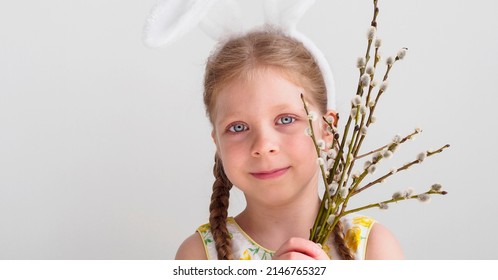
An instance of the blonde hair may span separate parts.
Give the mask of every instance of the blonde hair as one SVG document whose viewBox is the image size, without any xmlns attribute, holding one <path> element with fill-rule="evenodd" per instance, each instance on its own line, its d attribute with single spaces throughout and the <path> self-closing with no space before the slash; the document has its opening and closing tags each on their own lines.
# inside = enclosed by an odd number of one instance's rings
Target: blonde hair
<svg viewBox="0 0 498 280">
<path fill-rule="evenodd" d="M 206 65 L 204 84 L 204 101 L 206 112 L 212 124 L 214 117 L 216 96 L 222 88 L 237 80 L 247 81 L 255 70 L 270 68 L 279 70 L 291 81 L 303 87 L 306 95 L 315 106 L 325 115 L 327 108 L 327 96 L 326 87 L 322 73 L 312 54 L 306 49 L 302 43 L 286 35 L 282 32 L 274 28 L 268 28 L 264 30 L 254 31 L 238 37 L 232 38 L 220 46 L 209 58 Z M 213 174 L 215 178 L 210 207 L 210 219 L 211 229 L 218 254 L 218 259 L 232 259 L 231 242 L 226 224 L 230 191 L 232 185 L 225 173 L 220 158 L 216 154 Z M 343 259 L 352 259 L 353 255 L 346 246 L 344 240 L 343 228 L 340 223 L 334 231 L 334 237 L 337 249 Z"/>
</svg>

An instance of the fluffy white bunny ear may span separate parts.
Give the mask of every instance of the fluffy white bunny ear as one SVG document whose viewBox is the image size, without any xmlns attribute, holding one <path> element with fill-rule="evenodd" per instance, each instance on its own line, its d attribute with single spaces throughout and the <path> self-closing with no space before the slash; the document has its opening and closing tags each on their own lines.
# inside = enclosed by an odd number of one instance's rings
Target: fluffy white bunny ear
<svg viewBox="0 0 498 280">
<path fill-rule="evenodd" d="M 218 0 L 159 0 L 153 9 L 146 22 L 143 35 L 144 35 L 143 41 L 147 46 L 154 47 L 164 46 L 173 42 L 198 25 L 202 19 L 204 19 L 211 8 Z"/>
<path fill-rule="evenodd" d="M 225 37 L 234 35 L 242 32 L 243 28 L 241 21 L 241 14 L 239 6 L 236 1 L 232 0 L 220 0 L 212 6 L 208 14 L 203 18 L 199 24 L 199 27 L 209 36 L 213 39 L 218 41 L 225 39 Z"/>
<path fill-rule="evenodd" d="M 205 32 L 215 40 L 219 40 L 242 31 L 242 26 L 240 22 L 240 13 L 236 1 L 232 0 L 159 0 L 153 9 L 146 22 L 143 35 L 144 42 L 147 46 L 156 47 L 168 45 L 199 25 Z M 289 35 L 301 41 L 315 57 L 323 73 L 329 97 L 329 108 L 335 108 L 335 93 L 333 75 L 325 57 L 312 41 L 296 30 L 297 24 L 307 10 L 314 4 L 316 0 L 265 0 L 265 19 L 267 23 L 278 27 Z"/>
<path fill-rule="evenodd" d="M 315 3 L 315 0 L 268 0 L 264 2 L 265 8 L 265 19 L 267 23 L 281 27 L 285 30 L 294 30 L 297 24 L 306 11 Z"/>
</svg>

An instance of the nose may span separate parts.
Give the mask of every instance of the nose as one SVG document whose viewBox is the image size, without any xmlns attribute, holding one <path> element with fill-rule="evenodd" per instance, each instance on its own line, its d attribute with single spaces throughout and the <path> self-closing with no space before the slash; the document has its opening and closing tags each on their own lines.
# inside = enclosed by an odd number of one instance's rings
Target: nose
<svg viewBox="0 0 498 280">
<path fill-rule="evenodd" d="M 251 153 L 252 157 L 262 157 L 262 156 L 278 154 L 280 148 L 278 142 L 278 137 L 275 132 L 270 129 L 261 129 L 254 133 L 254 138 Z"/>
</svg>

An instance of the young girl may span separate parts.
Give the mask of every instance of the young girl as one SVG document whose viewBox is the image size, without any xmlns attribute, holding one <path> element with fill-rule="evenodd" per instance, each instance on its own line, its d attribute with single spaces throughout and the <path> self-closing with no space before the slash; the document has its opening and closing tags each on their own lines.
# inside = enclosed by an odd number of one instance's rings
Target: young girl
<svg viewBox="0 0 498 280">
<path fill-rule="evenodd" d="M 320 200 L 318 193 L 319 169 L 314 145 L 311 138 L 304 133 L 309 121 L 300 97 L 302 93 L 311 110 L 320 114 L 314 124 L 315 133 L 329 143 L 332 139 L 321 116 L 337 118 L 333 111 L 327 111 L 327 94 L 323 76 L 312 54 L 298 41 L 273 28 L 260 31 L 254 31 L 227 41 L 208 59 L 205 76 L 204 103 L 213 128 L 212 137 L 216 146 L 213 192 L 211 200 L 209 223 L 199 227 L 196 233 L 186 239 L 177 251 L 176 259 L 394 259 L 403 258 L 399 244 L 387 229 L 369 218 L 360 216 L 346 217 L 336 227 L 327 244 L 322 247 L 308 240 L 309 232 L 319 208 Z M 244 193 L 247 204 L 245 209 L 235 217 L 227 217 L 230 190 L 233 184 Z"/>
</svg>

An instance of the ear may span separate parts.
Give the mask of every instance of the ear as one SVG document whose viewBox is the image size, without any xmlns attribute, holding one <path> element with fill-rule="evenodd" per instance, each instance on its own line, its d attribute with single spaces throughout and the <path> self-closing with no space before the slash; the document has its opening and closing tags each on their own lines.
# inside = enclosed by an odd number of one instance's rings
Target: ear
<svg viewBox="0 0 498 280">
<path fill-rule="evenodd" d="M 329 132 L 329 124 L 326 122 L 322 120 L 322 136 L 325 142 L 326 141 L 328 143 L 332 142 L 333 138 L 333 134 Z M 332 110 L 329 110 L 324 116 L 324 118 L 329 119 L 333 118 L 331 122 L 334 127 L 338 126 L 337 125 L 338 119 L 338 113 Z"/>
<path fill-rule="evenodd" d="M 332 123 L 334 127 L 336 127 L 338 122 L 338 114 L 337 112 L 333 110 L 329 110 L 324 116 L 326 118 L 333 118 L 333 122 Z"/>
<path fill-rule="evenodd" d="M 216 147 L 216 153 L 218 153 L 219 147 L 218 139 L 217 138 L 215 129 L 213 127 L 213 129 L 211 133 L 211 137 Z"/>
</svg>

